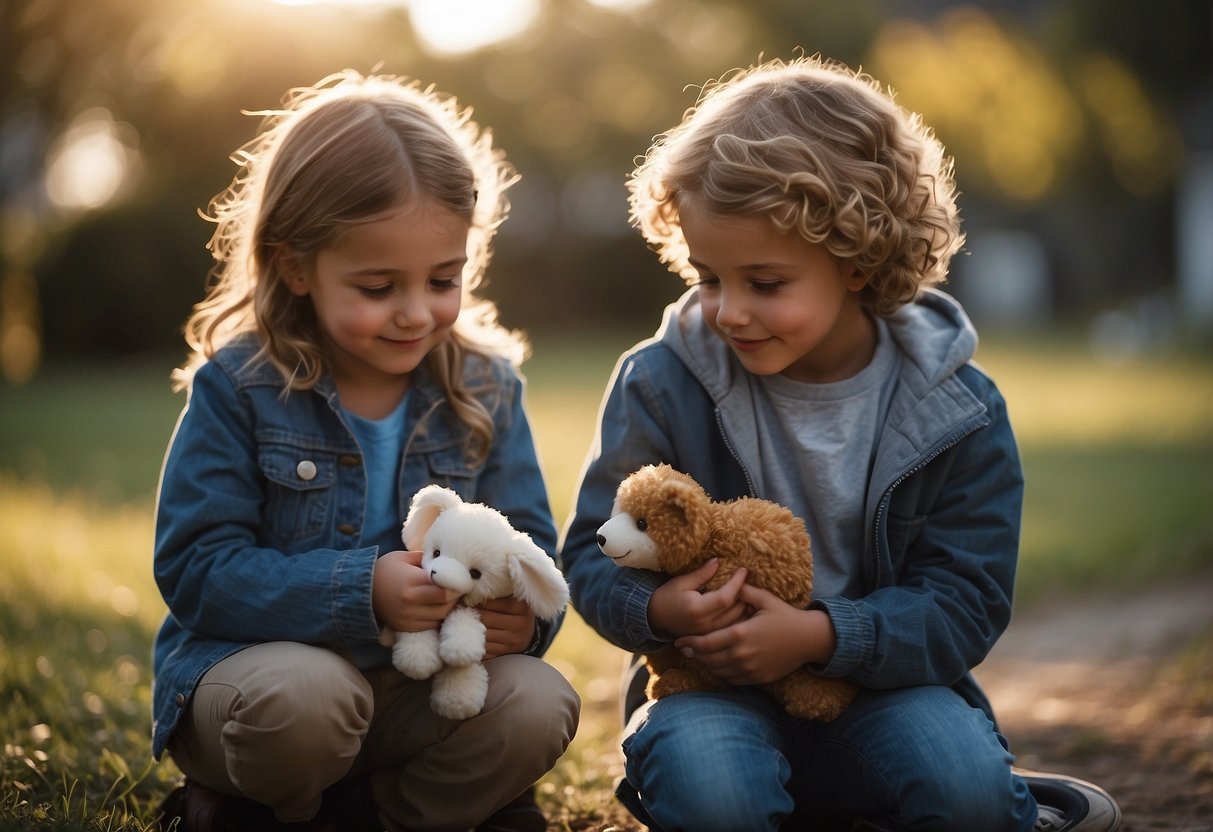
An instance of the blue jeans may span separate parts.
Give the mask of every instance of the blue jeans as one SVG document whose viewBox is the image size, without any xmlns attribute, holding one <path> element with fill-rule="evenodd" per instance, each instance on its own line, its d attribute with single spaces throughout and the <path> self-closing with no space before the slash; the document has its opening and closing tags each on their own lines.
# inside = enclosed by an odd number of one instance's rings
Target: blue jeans
<svg viewBox="0 0 1213 832">
<path fill-rule="evenodd" d="M 959 830 L 991 832 L 1031 830 L 1038 810 L 1025 782 L 1011 771 L 1012 758 L 1004 739 L 983 711 L 970 706 L 950 688 L 931 686 L 881 691 L 863 691 L 837 720 L 827 723 L 794 719 L 763 694 L 741 690 L 724 693 L 683 693 L 643 706 L 630 720 L 623 743 L 626 760 L 625 776 L 617 788 L 618 799 L 642 822 L 659 832 L 748 832 L 815 829 Z"/>
</svg>

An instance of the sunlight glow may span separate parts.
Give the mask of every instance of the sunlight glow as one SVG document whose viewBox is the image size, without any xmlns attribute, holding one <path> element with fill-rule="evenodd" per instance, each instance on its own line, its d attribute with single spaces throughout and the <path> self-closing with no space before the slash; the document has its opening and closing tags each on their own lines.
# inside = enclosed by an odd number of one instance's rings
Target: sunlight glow
<svg viewBox="0 0 1213 832">
<path fill-rule="evenodd" d="M 540 11 L 538 0 L 412 0 L 408 4 L 410 17 L 417 34 L 428 47 L 438 54 L 451 55 L 465 54 L 515 37 L 528 29 Z"/>
<path fill-rule="evenodd" d="M 653 0 L 587 0 L 591 5 L 614 11 L 631 11 L 650 4 Z"/>
<path fill-rule="evenodd" d="M 534 22 L 540 11 L 540 0 L 271 0 L 276 4 L 286 6 L 328 5 L 370 9 L 381 8 L 402 8 L 408 11 L 414 30 L 424 46 L 436 55 L 451 56 L 467 54 L 510 39 L 526 31 Z M 651 0 L 595 0 L 596 4 L 621 10 L 645 4 Z"/>
<path fill-rule="evenodd" d="M 296 6 L 319 5 L 323 4 L 334 5 L 373 7 L 407 6 L 410 0 L 273 0 L 277 5 Z"/>
</svg>

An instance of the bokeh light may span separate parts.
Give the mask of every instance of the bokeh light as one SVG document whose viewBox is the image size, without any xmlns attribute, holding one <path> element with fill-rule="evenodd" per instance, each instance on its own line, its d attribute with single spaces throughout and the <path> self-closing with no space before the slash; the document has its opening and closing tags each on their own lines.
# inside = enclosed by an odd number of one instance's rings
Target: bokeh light
<svg viewBox="0 0 1213 832">
<path fill-rule="evenodd" d="M 82 113 L 68 127 L 50 149 L 46 181 L 47 194 L 53 203 L 65 210 L 86 210 L 99 208 L 111 202 L 129 185 L 130 176 L 138 167 L 137 133 L 128 125 L 116 123 L 109 111 L 102 108 L 92 108 Z"/>
</svg>

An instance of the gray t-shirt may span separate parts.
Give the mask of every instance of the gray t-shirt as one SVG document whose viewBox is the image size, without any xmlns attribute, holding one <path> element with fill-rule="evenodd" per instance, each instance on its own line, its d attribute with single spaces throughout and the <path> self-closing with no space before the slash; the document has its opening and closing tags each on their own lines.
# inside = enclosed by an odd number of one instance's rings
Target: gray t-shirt
<svg viewBox="0 0 1213 832">
<path fill-rule="evenodd" d="M 884 321 L 877 319 L 878 342 L 872 361 L 854 377 L 825 385 L 800 382 L 778 375 L 759 378 L 756 406 L 759 455 L 766 488 L 764 496 L 789 508 L 805 520 L 811 540 L 814 560 L 814 598 L 858 596 L 861 583 L 860 562 L 864 548 L 864 507 L 866 492 L 877 443 L 897 381 L 900 356 Z"/>
</svg>

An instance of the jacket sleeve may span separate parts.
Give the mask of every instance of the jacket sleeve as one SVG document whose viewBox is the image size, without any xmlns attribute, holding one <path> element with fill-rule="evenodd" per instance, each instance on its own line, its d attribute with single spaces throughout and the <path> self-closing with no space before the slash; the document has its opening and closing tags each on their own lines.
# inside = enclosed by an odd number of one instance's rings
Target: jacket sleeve
<svg viewBox="0 0 1213 832">
<path fill-rule="evenodd" d="M 1009 622 L 1018 553 L 1023 487 L 1022 468 L 1003 399 L 985 379 L 986 423 L 948 446 L 892 487 L 879 503 L 876 530 L 879 563 L 885 564 L 874 591 L 859 599 L 827 598 L 813 603 L 829 612 L 838 637 L 833 659 L 819 672 L 829 676 L 844 676 L 868 687 L 889 688 L 927 684 L 954 685 L 983 660 Z"/>
<path fill-rule="evenodd" d="M 370 587 L 376 547 L 347 550 L 324 549 L 287 553 L 257 544 L 267 486 L 259 466 L 252 418 L 228 375 L 213 362 L 196 372 L 187 406 L 180 417 L 164 463 L 157 503 L 154 561 L 155 578 L 172 616 L 185 628 L 201 636 L 240 642 L 286 640 L 323 645 L 376 640 L 377 629 L 370 603 Z"/>
<path fill-rule="evenodd" d="M 524 402 L 525 384 L 519 375 L 509 370 L 501 388 L 508 394 L 499 398 L 494 417 L 494 437 L 485 463 L 477 479 L 474 499 L 491 506 L 505 514 L 513 527 L 530 535 L 534 543 L 560 564 L 556 554 L 556 533 L 546 488 Z M 552 621 L 537 620 L 536 638 L 526 652 L 532 655 L 544 655 L 564 620 L 562 614 Z"/>
<path fill-rule="evenodd" d="M 661 406 L 661 400 L 641 354 L 623 355 L 616 367 L 602 406 L 596 433 L 578 489 L 574 510 L 565 531 L 561 554 L 570 583 L 573 605 L 589 625 L 607 640 L 628 651 L 653 652 L 669 642 L 651 631 L 648 621 L 648 604 L 653 592 L 666 578 L 658 573 L 617 566 L 601 552 L 596 542 L 597 529 L 611 516 L 616 488 L 626 476 L 644 464 L 675 460 L 667 414 Z"/>
</svg>

